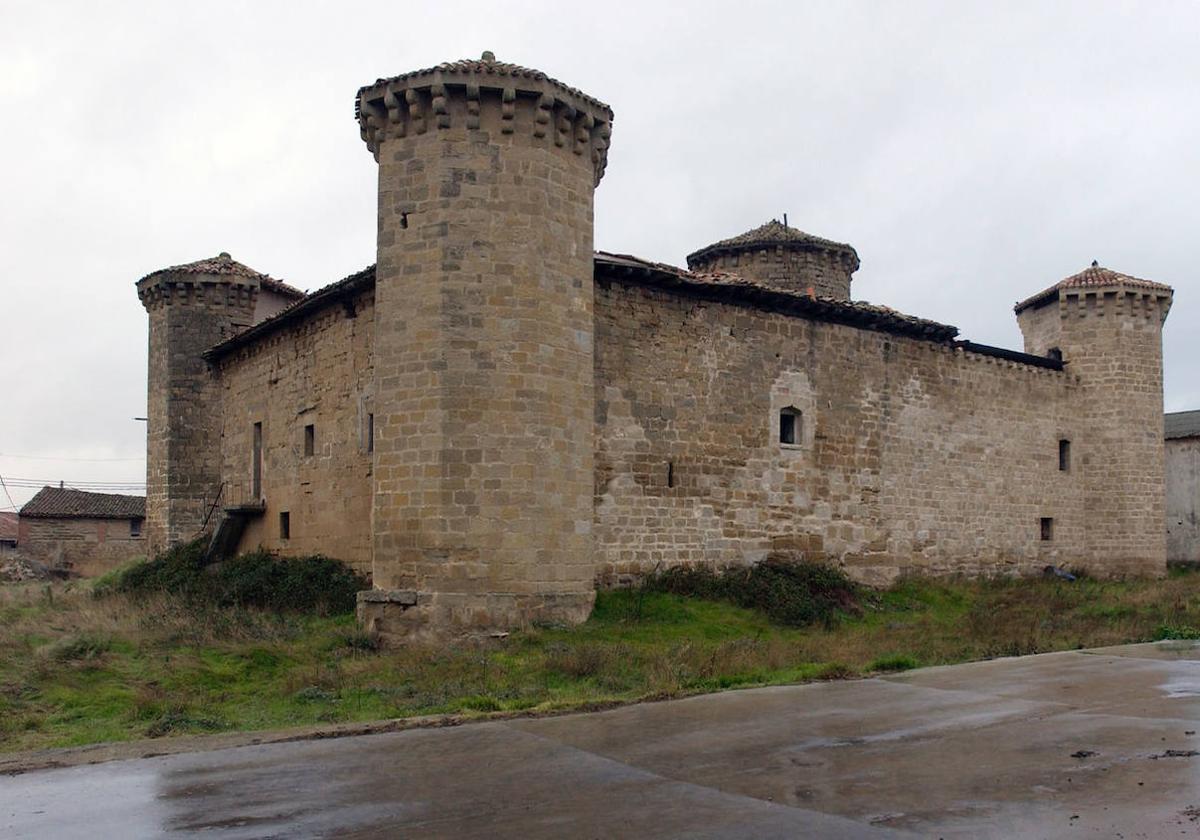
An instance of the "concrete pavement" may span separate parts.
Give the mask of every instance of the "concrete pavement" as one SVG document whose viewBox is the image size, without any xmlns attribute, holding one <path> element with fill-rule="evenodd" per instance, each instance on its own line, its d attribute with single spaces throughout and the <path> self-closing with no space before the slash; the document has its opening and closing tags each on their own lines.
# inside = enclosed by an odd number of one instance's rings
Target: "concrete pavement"
<svg viewBox="0 0 1200 840">
<path fill-rule="evenodd" d="M 1200 836 L 1200 644 L 1175 642 L 1000 660 L 916 671 L 887 678 L 739 691 L 595 713 L 222 750 L 0 777 L 0 837 L 76 838 L 177 836 L 256 837 L 831 837 L 1098 837 L 1127 838 Z"/>
</svg>

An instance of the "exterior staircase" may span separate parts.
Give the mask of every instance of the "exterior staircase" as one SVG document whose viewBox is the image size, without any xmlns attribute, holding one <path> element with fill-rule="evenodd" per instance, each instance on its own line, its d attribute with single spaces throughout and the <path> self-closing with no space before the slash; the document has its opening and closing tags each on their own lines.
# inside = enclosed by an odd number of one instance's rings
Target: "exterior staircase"
<svg viewBox="0 0 1200 840">
<path fill-rule="evenodd" d="M 227 507 L 223 508 L 222 515 L 213 533 L 204 557 L 205 566 L 228 558 L 236 551 L 247 524 L 252 519 L 263 515 L 266 503 L 258 502 Z"/>
</svg>

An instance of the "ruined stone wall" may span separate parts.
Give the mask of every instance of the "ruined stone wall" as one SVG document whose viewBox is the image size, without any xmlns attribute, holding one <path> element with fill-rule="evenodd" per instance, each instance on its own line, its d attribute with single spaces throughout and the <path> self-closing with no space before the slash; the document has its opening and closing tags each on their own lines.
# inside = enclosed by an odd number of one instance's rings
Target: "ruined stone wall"
<svg viewBox="0 0 1200 840">
<path fill-rule="evenodd" d="M 815 295 L 849 301 L 852 275 L 858 262 L 848 254 L 836 251 L 777 246 L 741 252 L 718 253 L 709 258 L 696 261 L 690 266 L 694 271 L 732 273 L 784 291 L 806 293 L 811 289 Z"/>
<path fill-rule="evenodd" d="M 371 541 L 372 463 L 368 434 L 372 415 L 374 295 L 369 289 L 355 296 L 352 309 L 336 302 L 220 360 L 216 375 L 222 404 L 220 453 L 224 506 L 255 502 L 252 485 L 254 423 L 262 423 L 262 499 L 267 504 L 264 515 L 251 519 L 238 548 L 242 551 L 261 546 L 290 556 L 319 553 L 347 562 L 363 573 L 370 573 Z M 313 455 L 305 455 L 305 426 L 313 425 Z M 281 538 L 280 513 L 288 513 L 290 536 Z"/>
<path fill-rule="evenodd" d="M 146 541 L 140 534 L 135 536 L 129 519 L 78 519 L 22 518 L 20 522 L 19 549 L 22 556 L 52 568 L 64 570 L 83 577 L 96 577 L 132 559 L 146 554 Z"/>
<path fill-rule="evenodd" d="M 844 565 L 858 578 L 881 583 L 905 571 L 978 574 L 1032 572 L 1048 565 L 1085 565 L 1085 533 L 1089 525 L 1080 470 L 1059 471 L 1058 440 L 1081 437 L 1072 404 L 1079 386 L 1070 375 L 911 338 L 680 297 L 613 280 L 596 280 L 596 538 L 599 578 L 606 584 L 661 566 L 700 562 L 731 564 L 753 562 L 776 552 Z M 779 415 L 784 407 L 800 411 L 796 445 L 779 443 Z M 1052 539 L 1041 540 L 1041 518 L 1052 518 Z"/>
<path fill-rule="evenodd" d="M 1169 439 L 1165 443 L 1166 487 L 1167 557 L 1169 563 L 1200 563 L 1200 437 Z"/>
</svg>

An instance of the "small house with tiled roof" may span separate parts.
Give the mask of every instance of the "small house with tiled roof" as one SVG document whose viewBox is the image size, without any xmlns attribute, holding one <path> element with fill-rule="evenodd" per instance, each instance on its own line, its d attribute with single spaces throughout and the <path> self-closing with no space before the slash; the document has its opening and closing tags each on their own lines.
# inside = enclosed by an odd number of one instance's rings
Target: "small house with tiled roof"
<svg viewBox="0 0 1200 840">
<path fill-rule="evenodd" d="M 485 55 L 381 79 L 358 90 L 352 115 L 378 170 L 377 247 L 372 264 L 305 296 L 225 256 L 149 273 L 136 285 L 150 321 L 147 537 L 154 550 L 207 533 L 211 558 L 260 545 L 283 554 L 320 553 L 343 559 L 372 576 L 373 588 L 360 596 L 360 618 L 383 636 L 410 637 L 503 630 L 536 621 L 577 622 L 588 615 L 597 587 L 627 583 L 648 571 L 683 565 L 728 566 L 786 557 L 832 564 L 869 583 L 909 574 L 1034 574 L 1049 566 L 1081 567 L 1099 575 L 1161 574 L 1165 568 L 1161 331 L 1172 301 L 1171 288 L 1094 264 L 1016 305 L 1022 349 L 988 347 L 959 337 L 957 328 L 852 298 L 858 250 L 774 219 L 689 253 L 686 268 L 594 249 L 593 196 L 606 171 L 614 114 L 606 103 L 539 72 Z"/>
<path fill-rule="evenodd" d="M 18 542 L 22 555 L 60 573 L 88 577 L 99 575 L 145 552 L 143 533 L 146 497 L 89 492 L 62 487 L 43 488 L 19 511 Z"/>
</svg>

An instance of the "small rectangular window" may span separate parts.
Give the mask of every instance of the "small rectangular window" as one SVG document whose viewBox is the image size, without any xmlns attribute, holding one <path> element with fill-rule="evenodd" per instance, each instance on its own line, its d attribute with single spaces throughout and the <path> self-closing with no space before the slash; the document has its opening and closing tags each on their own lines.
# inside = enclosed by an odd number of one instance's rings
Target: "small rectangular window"
<svg viewBox="0 0 1200 840">
<path fill-rule="evenodd" d="M 315 451 L 315 425 L 309 424 L 304 427 L 304 456 L 313 456 Z"/>
<path fill-rule="evenodd" d="M 252 459 L 252 497 L 256 500 L 262 499 L 262 458 L 263 436 L 263 426 L 261 422 L 255 422 L 253 426 Z"/>
<path fill-rule="evenodd" d="M 779 440 L 781 444 L 796 445 L 800 438 L 800 432 L 801 414 L 796 408 L 786 408 L 780 412 Z"/>
<path fill-rule="evenodd" d="M 290 538 L 290 512 L 284 511 L 279 513 L 279 531 L 281 539 L 286 540 Z"/>
<path fill-rule="evenodd" d="M 675 478 L 674 465 L 672 461 L 669 461 L 667 467 L 667 486 L 670 488 L 674 488 L 675 484 Z"/>
<path fill-rule="evenodd" d="M 130 536 L 133 538 L 141 537 L 142 519 L 135 518 L 130 520 Z"/>
<path fill-rule="evenodd" d="M 1053 538 L 1053 528 L 1054 520 L 1050 517 L 1044 517 L 1040 519 L 1040 536 L 1042 541 L 1051 541 Z"/>
<path fill-rule="evenodd" d="M 1059 439 L 1059 471 L 1070 472 L 1071 451 L 1071 444 L 1069 439 Z"/>
<path fill-rule="evenodd" d="M 373 452 L 374 448 L 374 417 L 373 413 L 368 413 L 367 418 L 367 423 L 366 446 L 367 452 Z"/>
</svg>

